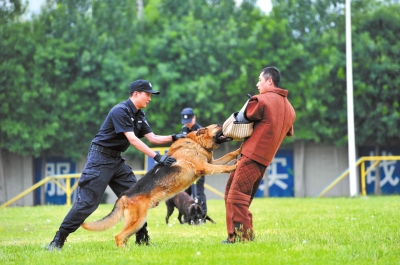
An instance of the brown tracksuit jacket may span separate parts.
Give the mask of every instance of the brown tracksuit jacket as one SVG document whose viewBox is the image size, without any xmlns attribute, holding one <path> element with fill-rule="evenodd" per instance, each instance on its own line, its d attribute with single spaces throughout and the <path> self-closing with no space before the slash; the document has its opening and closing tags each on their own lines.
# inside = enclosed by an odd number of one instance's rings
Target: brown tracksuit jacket
<svg viewBox="0 0 400 265">
<path fill-rule="evenodd" d="M 244 140 L 242 151 L 242 154 L 261 164 L 268 166 L 271 162 L 279 148 L 285 136 L 292 136 L 294 132 L 293 124 L 295 120 L 296 115 L 294 110 L 287 98 L 288 91 L 280 88 L 271 88 L 266 93 L 253 96 L 250 100 L 246 109 L 245 114 L 247 119 L 254 122 L 253 131 L 252 135 L 248 138 Z"/>
</svg>

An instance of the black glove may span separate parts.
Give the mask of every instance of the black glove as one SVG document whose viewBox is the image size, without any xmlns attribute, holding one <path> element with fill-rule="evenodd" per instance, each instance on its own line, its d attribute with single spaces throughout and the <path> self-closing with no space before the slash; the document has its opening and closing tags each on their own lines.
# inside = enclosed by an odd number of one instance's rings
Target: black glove
<svg viewBox="0 0 400 265">
<path fill-rule="evenodd" d="M 157 162 L 163 165 L 170 166 L 177 161 L 176 160 L 176 159 L 172 157 L 167 155 L 163 155 L 161 156 L 160 154 L 156 154 L 156 155 L 153 159 Z"/>
<path fill-rule="evenodd" d="M 182 138 L 186 138 L 186 134 L 172 134 L 172 140 L 175 141 Z"/>
</svg>

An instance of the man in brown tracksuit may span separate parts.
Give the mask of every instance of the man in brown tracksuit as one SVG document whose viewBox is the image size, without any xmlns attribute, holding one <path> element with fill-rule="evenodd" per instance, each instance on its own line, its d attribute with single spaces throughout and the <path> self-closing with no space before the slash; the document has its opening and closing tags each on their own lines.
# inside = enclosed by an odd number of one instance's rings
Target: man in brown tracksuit
<svg viewBox="0 0 400 265">
<path fill-rule="evenodd" d="M 266 67 L 260 73 L 259 80 L 256 86 L 260 93 L 251 98 L 245 112 L 245 118 L 254 123 L 254 130 L 251 136 L 245 139 L 243 144 L 238 166 L 230 175 L 226 187 L 225 194 L 226 219 L 228 238 L 221 243 L 227 244 L 234 243 L 238 240 L 245 241 L 250 241 L 254 239 L 254 233 L 252 223 L 252 213 L 248 210 L 267 167 L 269 166 L 280 146 L 285 136 L 292 136 L 294 133 L 293 125 L 295 118 L 295 112 L 292 106 L 287 99 L 288 91 L 283 89 L 279 88 L 280 80 L 280 75 L 279 70 L 274 67 Z"/>
</svg>

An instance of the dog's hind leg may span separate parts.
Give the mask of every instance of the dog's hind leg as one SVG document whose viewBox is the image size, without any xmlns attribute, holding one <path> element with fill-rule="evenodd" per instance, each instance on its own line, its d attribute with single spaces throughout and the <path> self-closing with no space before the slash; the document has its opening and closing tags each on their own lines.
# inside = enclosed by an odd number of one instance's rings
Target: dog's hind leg
<svg viewBox="0 0 400 265">
<path fill-rule="evenodd" d="M 142 228 L 146 222 L 147 217 L 147 213 L 146 212 L 145 216 L 135 220 L 130 219 L 129 222 L 126 222 L 124 227 L 120 233 L 115 236 L 116 243 L 118 247 L 122 247 L 126 246 L 128 239 Z M 129 220 L 124 220 L 127 221 Z"/>
<path fill-rule="evenodd" d="M 123 228 L 121 232 L 115 236 L 116 243 L 118 247 L 123 247 L 127 244 L 128 238 L 140 230 L 139 229 L 143 227 L 146 222 L 149 207 L 149 203 L 136 201 L 136 203 L 133 202 L 125 207 L 124 214 L 125 223 Z"/>
</svg>

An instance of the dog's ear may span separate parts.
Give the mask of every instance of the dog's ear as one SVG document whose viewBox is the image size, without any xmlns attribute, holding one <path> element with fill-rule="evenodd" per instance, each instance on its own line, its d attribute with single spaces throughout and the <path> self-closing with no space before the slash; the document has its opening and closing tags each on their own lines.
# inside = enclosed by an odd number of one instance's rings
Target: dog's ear
<svg viewBox="0 0 400 265">
<path fill-rule="evenodd" d="M 196 133 L 196 136 L 203 135 L 201 134 L 206 134 L 208 129 L 206 127 L 204 128 L 199 129 Z"/>
<path fill-rule="evenodd" d="M 197 204 L 194 203 L 192 204 L 188 207 L 188 211 L 189 215 L 192 215 L 194 210 L 194 206 Z"/>
</svg>

